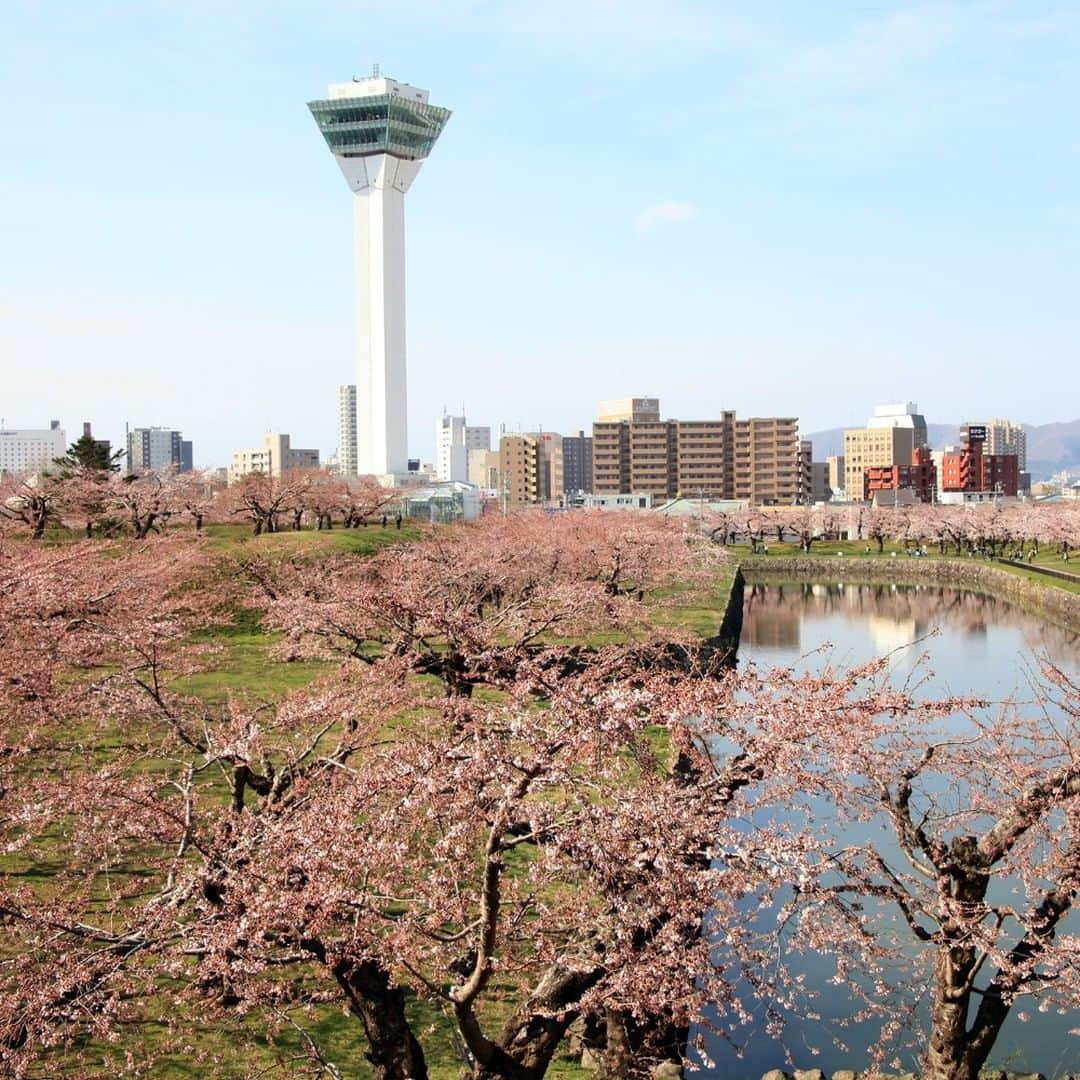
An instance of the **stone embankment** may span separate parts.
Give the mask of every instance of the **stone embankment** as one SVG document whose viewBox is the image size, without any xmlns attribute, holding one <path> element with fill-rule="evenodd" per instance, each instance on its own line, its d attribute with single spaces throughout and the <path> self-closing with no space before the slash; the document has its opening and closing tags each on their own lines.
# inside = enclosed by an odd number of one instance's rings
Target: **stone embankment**
<svg viewBox="0 0 1080 1080">
<path fill-rule="evenodd" d="M 702 641 L 699 662 L 712 663 L 733 667 L 736 661 L 741 635 L 743 616 L 745 579 L 740 568 L 736 567 L 733 575 L 720 626 L 717 634 Z"/>
<path fill-rule="evenodd" d="M 919 1074 L 913 1072 L 899 1073 L 889 1073 L 873 1071 L 836 1070 L 828 1077 L 821 1069 L 795 1070 L 791 1072 L 775 1069 L 763 1074 L 760 1080 L 919 1080 Z M 979 1075 L 979 1080 L 1048 1080 L 1043 1074 L 1034 1072 L 1030 1073 L 1007 1072 L 995 1069 L 983 1069 Z M 1058 1080 L 1080 1080 L 1080 1073 L 1062 1074 Z"/>
<path fill-rule="evenodd" d="M 741 559 L 741 569 L 748 579 L 779 578 L 819 582 L 845 581 L 853 584 L 864 583 L 927 584 L 966 589 L 996 597 L 1032 611 L 1057 624 L 1080 632 L 1080 595 L 1051 585 L 1044 585 L 981 560 L 921 558 L 867 558 L 824 556 L 760 556 Z"/>
</svg>

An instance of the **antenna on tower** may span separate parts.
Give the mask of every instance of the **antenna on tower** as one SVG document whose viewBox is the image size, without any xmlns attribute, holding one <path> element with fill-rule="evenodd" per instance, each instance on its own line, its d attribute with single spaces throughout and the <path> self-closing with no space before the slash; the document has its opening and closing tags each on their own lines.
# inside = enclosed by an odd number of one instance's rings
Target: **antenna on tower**
<svg viewBox="0 0 1080 1080">
<path fill-rule="evenodd" d="M 374 62 L 372 72 L 372 77 L 380 77 L 380 65 Z"/>
</svg>

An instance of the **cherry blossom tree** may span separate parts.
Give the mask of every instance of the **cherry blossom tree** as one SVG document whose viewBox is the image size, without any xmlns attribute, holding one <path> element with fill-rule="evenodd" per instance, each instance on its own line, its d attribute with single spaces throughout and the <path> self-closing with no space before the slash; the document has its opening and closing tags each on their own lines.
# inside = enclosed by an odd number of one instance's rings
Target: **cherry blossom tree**
<svg viewBox="0 0 1080 1080">
<path fill-rule="evenodd" d="M 110 474 L 105 483 L 105 503 L 108 508 L 123 517 L 135 539 L 145 539 L 151 531 L 160 531 L 178 509 L 178 494 L 175 474 L 171 472 L 147 472 L 142 474 Z"/>
<path fill-rule="evenodd" d="M 175 475 L 174 486 L 177 512 L 190 518 L 196 532 L 201 531 L 205 522 L 213 515 L 217 502 L 210 474 L 206 471 L 190 471 Z"/>
<path fill-rule="evenodd" d="M 855 695 L 852 675 L 836 678 L 835 688 L 843 693 L 826 713 L 792 726 L 796 748 L 772 772 L 786 790 L 772 794 L 796 821 L 820 816 L 823 799 L 838 812 L 816 846 L 804 846 L 788 880 L 798 884 L 776 920 L 782 948 L 833 953 L 837 963 L 837 981 L 854 995 L 853 1015 L 879 1013 L 885 1020 L 876 1046 L 883 1055 L 923 987 L 930 988 L 930 1017 L 922 1054 L 924 1074 L 932 1080 L 974 1080 L 988 1060 L 1005 1019 L 1026 1000 L 1063 1012 L 1080 1007 L 1077 938 L 1062 925 L 1080 890 L 1080 765 L 1076 749 L 1080 726 L 1080 687 L 1059 669 L 1045 665 L 1031 701 L 1007 703 L 998 713 L 978 702 L 922 700 L 912 687 L 893 688 L 884 680 L 888 659 L 854 674 L 860 679 L 877 678 L 876 685 Z M 781 714 L 780 702 L 767 708 L 762 694 L 790 696 L 794 689 L 772 672 L 772 685 L 744 686 L 765 730 Z M 848 823 L 857 837 L 880 835 L 874 824 L 890 829 L 893 846 L 866 839 L 844 839 Z M 910 938 L 902 944 L 885 914 L 895 910 Z M 773 992 L 780 1000 L 792 991 L 779 978 Z"/>
<path fill-rule="evenodd" d="M 225 496 L 226 502 L 232 514 L 245 517 L 252 523 L 253 533 L 258 535 L 280 531 L 280 517 L 296 506 L 302 504 L 302 499 L 311 486 L 311 477 L 304 469 L 278 477 L 257 471 L 250 473 L 228 487 Z"/>
<path fill-rule="evenodd" d="M 342 495 L 343 524 L 347 528 L 366 526 L 369 521 L 377 518 L 399 502 L 401 494 L 397 489 L 383 486 L 372 477 L 355 477 L 347 480 Z"/>
<path fill-rule="evenodd" d="M 696 573 L 705 544 L 690 544 L 679 525 L 587 516 L 504 520 L 446 530 L 368 558 L 250 563 L 245 581 L 194 538 L 148 536 L 144 544 L 0 545 L 0 702 L 3 744 L 0 830 L 7 853 L 31 860 L 50 844 L 57 873 L 47 884 L 0 877 L 0 906 L 13 962 L 0 968 L 0 1062 L 14 1076 L 49 1067 L 49 1049 L 62 1045 L 74 1064 L 86 1035 L 109 1043 L 165 991 L 177 1046 L 190 1045 L 192 1018 L 232 1018 L 268 1030 L 299 1009 L 333 1002 L 346 1009 L 377 1077 L 426 1077 L 428 1037 L 414 1003 L 442 1013 L 473 1077 L 540 1078 L 573 1024 L 594 1040 L 609 1076 L 689 1057 L 689 1026 L 711 1021 L 729 1033 L 748 1017 L 733 979 L 744 977 L 776 1018 L 798 1006 L 798 975 L 775 960 L 800 947 L 835 955 L 838 975 L 869 1011 L 895 946 L 871 908 L 892 905 L 911 934 L 934 999 L 926 1062 L 934 1080 L 973 1080 L 1014 1002 L 1027 993 L 1065 1008 L 1077 1005 L 1076 944 L 1062 924 L 1076 894 L 1078 688 L 1048 667 L 1043 688 L 998 714 L 887 681 L 885 661 L 852 672 L 718 671 L 682 635 L 654 631 L 639 600 Z M 341 662 L 285 697 L 195 695 L 190 677 L 215 663 L 215 645 L 198 631 L 255 601 L 288 636 L 287 648 L 337 657 Z M 907 868 L 864 837 L 874 822 L 893 829 Z M 849 843 L 821 813 L 822 799 L 863 832 Z M 333 1074 L 333 1062 L 306 1031 L 311 1069 Z"/>
<path fill-rule="evenodd" d="M 279 703 L 230 700 L 213 708 L 177 683 L 208 659 L 189 633 L 212 615 L 211 588 L 154 587 L 145 570 L 171 550 L 154 540 L 135 554 L 86 547 L 42 563 L 43 574 L 25 574 L 39 631 L 64 645 L 40 671 L 84 670 L 86 677 L 52 685 L 57 738 L 64 711 L 76 708 L 107 731 L 121 718 L 128 735 L 122 749 L 89 741 L 64 771 L 34 774 L 4 791 L 8 841 L 24 850 L 63 821 L 63 865 L 48 892 L 3 885 L 0 903 L 22 962 L 0 977 L 0 1057 L 16 1072 L 42 1049 L 84 1031 L 105 1036 L 166 978 L 183 1009 L 272 1008 L 281 990 L 273 975 L 297 967 L 318 974 L 357 1017 L 379 1076 L 426 1076 L 421 1039 L 407 1016 L 405 990 L 440 1003 L 460 1034 L 471 1069 L 478 1076 L 541 1076 L 572 1021 L 617 1015 L 636 1056 L 681 1054 L 681 1046 L 652 1046 L 646 1016 L 662 1015 L 684 1032 L 706 999 L 731 997 L 700 924 L 739 891 L 733 873 L 707 857 L 735 795 L 752 777 L 740 764 L 716 766 L 696 741 L 701 705 L 682 698 L 676 671 L 657 682 L 641 652 L 610 647 L 576 675 L 522 651 L 497 700 L 432 699 L 403 656 L 388 655 L 374 664 L 351 663 Z M 664 729 L 696 771 L 714 771 L 711 783 L 688 784 L 653 733 Z M 492 1029 L 485 1002 L 512 993 L 512 1015 Z M 16 713 L 29 708 L 26 690 L 13 695 Z M 137 882 L 121 885 L 132 862 L 141 867 Z"/>
<path fill-rule="evenodd" d="M 693 581 L 698 574 L 694 553 L 679 525 L 652 518 L 613 525 L 609 515 L 589 515 L 579 518 L 515 517 L 489 520 L 478 527 L 443 531 L 420 543 L 394 547 L 362 561 L 349 555 L 318 562 L 246 559 L 244 568 L 258 587 L 253 602 L 267 605 L 269 624 L 287 633 L 289 655 L 345 655 L 370 663 L 388 653 L 409 658 L 415 671 L 440 676 L 448 693 L 470 694 L 477 684 L 498 682 L 512 674 L 521 654 L 535 654 L 570 638 L 652 629 L 639 599 L 668 583 Z"/>
<path fill-rule="evenodd" d="M 61 493 L 54 479 L 46 475 L 34 477 L 9 476 L 0 481 L 0 520 L 17 523 L 28 529 L 33 539 L 38 540 L 43 538 L 48 525 L 57 520 Z"/>
</svg>

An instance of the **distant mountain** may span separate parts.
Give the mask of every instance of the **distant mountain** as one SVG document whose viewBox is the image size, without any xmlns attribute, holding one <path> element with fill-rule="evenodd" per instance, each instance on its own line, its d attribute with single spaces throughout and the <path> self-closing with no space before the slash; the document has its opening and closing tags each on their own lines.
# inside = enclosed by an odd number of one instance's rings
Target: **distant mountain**
<svg viewBox="0 0 1080 1080">
<path fill-rule="evenodd" d="M 1046 478 L 1065 469 L 1080 471 L 1080 419 L 1074 421 L 1041 425 L 1024 425 L 1028 438 L 1028 467 L 1034 481 Z M 834 428 L 802 435 L 813 442 L 813 459 L 822 462 L 826 457 L 843 454 L 843 435 L 845 428 Z M 948 444 L 956 444 L 959 440 L 959 424 L 928 424 L 928 435 L 931 446 L 939 449 Z"/>
<path fill-rule="evenodd" d="M 1028 465 L 1034 479 L 1044 479 L 1061 470 L 1080 471 L 1080 419 L 1066 423 L 1055 423 L 1032 427 L 1025 426 L 1028 436 Z"/>
</svg>

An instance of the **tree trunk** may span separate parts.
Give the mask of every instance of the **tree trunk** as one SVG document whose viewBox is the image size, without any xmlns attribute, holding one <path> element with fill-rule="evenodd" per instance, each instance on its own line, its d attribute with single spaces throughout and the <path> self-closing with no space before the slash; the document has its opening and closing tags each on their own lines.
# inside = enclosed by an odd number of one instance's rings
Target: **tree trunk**
<svg viewBox="0 0 1080 1080">
<path fill-rule="evenodd" d="M 406 1018 L 404 991 L 399 987 L 393 986 L 386 971 L 373 962 L 343 958 L 333 963 L 331 971 L 347 997 L 351 1010 L 362 1020 L 369 1043 L 369 1049 L 365 1055 L 371 1063 L 375 1080 L 426 1080 L 428 1075 L 423 1051 Z"/>
<path fill-rule="evenodd" d="M 547 970 L 529 998 L 516 1009 L 506 1022 L 494 1044 L 496 1052 L 493 1059 L 484 1065 L 474 1063 L 472 1075 L 478 1080 L 542 1080 L 568 1028 L 578 1015 L 573 1007 L 602 974 L 599 968 L 587 972 L 566 970 L 556 965 Z"/>
<path fill-rule="evenodd" d="M 963 943 L 970 939 L 969 926 L 947 919 L 941 923 L 945 942 L 936 950 L 929 1045 L 924 1066 L 924 1080 L 977 1080 L 980 1065 L 973 1061 L 967 1025 L 973 975 L 976 963 L 976 950 L 972 945 Z M 950 846 L 954 861 L 948 872 L 948 892 L 950 901 L 960 903 L 968 910 L 984 901 L 989 882 L 988 872 L 977 864 L 974 837 L 961 836 L 953 839 Z"/>
<path fill-rule="evenodd" d="M 974 962 L 974 950 L 966 947 L 942 947 L 935 960 L 934 993 L 931 1009 L 931 1030 L 924 1071 L 925 1080 L 976 1080 L 978 1069 L 972 1074 L 966 1052 L 967 1040 L 967 1016 L 970 994 L 963 986 Z"/>
</svg>

